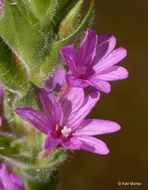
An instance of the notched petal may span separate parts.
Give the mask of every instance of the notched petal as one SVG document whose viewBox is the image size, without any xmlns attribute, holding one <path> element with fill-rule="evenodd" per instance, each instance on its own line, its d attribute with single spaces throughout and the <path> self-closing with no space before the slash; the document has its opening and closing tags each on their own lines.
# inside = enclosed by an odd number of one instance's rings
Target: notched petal
<svg viewBox="0 0 148 190">
<path fill-rule="evenodd" d="M 75 134 L 75 136 L 89 136 L 100 135 L 110 133 L 116 132 L 116 131 L 120 130 L 120 125 L 115 122 L 106 120 L 94 119 L 87 119 L 83 121 L 80 125 Z"/>
<path fill-rule="evenodd" d="M 56 124 L 61 122 L 63 118 L 63 114 L 61 106 L 57 99 L 53 94 L 53 93 L 46 89 L 42 88 L 40 88 L 39 91 L 40 99 L 43 106 L 44 111 L 48 119 L 50 124 L 54 127 Z"/>
</svg>

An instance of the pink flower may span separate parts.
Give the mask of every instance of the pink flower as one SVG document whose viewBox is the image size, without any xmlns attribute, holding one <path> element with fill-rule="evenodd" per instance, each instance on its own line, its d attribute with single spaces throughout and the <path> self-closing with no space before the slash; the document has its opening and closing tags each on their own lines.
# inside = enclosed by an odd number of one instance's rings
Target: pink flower
<svg viewBox="0 0 148 190">
<path fill-rule="evenodd" d="M 16 109 L 15 111 L 20 117 L 28 122 L 37 129 L 46 135 L 45 143 L 44 147 L 47 151 L 57 146 L 61 146 L 67 149 L 72 150 L 82 149 L 98 154 L 107 154 L 109 151 L 105 143 L 97 138 L 91 137 L 95 135 L 100 135 L 117 131 L 120 129 L 120 126 L 116 123 L 112 121 L 101 120 L 97 119 L 84 119 L 89 113 L 98 101 L 100 96 L 99 92 L 94 92 L 90 93 L 87 97 L 85 97 L 83 88 L 68 88 L 59 100 L 49 91 L 43 88 L 39 90 L 40 98 L 45 114 L 31 108 L 21 107 Z"/>
<path fill-rule="evenodd" d="M 5 164 L 1 163 L 0 166 L 0 190 L 24 190 L 24 185 L 19 176 L 18 176 L 14 173 L 13 172 L 9 173 L 8 172 L 6 167 Z"/>
<path fill-rule="evenodd" d="M 125 49 L 121 47 L 114 50 L 116 44 L 116 40 L 114 36 L 107 34 L 99 36 L 97 36 L 96 32 L 90 29 L 88 29 L 85 36 L 78 49 L 77 52 L 75 51 L 74 44 L 67 46 L 61 48 L 60 53 L 63 59 L 71 71 L 72 74 L 68 74 L 66 77 L 68 85 L 74 87 L 80 87 L 84 88 L 90 86 L 94 87 L 95 88 L 99 91 L 101 91 L 105 93 L 109 93 L 111 89 L 111 87 L 108 81 L 114 81 L 124 79 L 128 77 L 128 72 L 124 67 L 120 66 L 115 66 L 116 64 L 126 57 L 127 53 Z"/>
<path fill-rule="evenodd" d="M 64 84 L 66 74 L 66 70 L 63 68 L 58 69 L 52 76 L 50 76 L 45 80 L 44 85 L 45 87 L 51 91 L 56 92 L 54 93 L 59 93 L 61 90 Z"/>
</svg>

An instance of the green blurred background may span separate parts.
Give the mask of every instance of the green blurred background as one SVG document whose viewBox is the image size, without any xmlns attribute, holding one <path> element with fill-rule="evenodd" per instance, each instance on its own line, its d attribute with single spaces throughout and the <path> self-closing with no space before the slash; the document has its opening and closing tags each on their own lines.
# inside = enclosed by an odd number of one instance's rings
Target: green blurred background
<svg viewBox="0 0 148 190">
<path fill-rule="evenodd" d="M 129 71 L 130 74 L 128 79 L 122 81 L 112 82 L 112 89 L 111 93 L 107 95 L 103 94 L 101 95 L 101 99 L 89 116 L 89 118 L 97 118 L 116 121 L 121 125 L 122 130 L 116 133 L 100 136 L 98 137 L 106 142 L 110 150 L 110 154 L 106 156 L 97 155 L 83 151 L 78 151 L 69 154 L 69 160 L 61 167 L 61 184 L 59 188 L 61 190 L 112 190 L 121 189 L 148 190 L 148 173 L 147 175 L 148 167 L 148 147 L 147 149 L 148 141 L 148 127 L 146 123 L 148 119 L 147 113 L 148 103 L 147 99 L 148 97 L 148 20 L 148 0 L 142 0 L 95 0 L 96 8 L 96 15 L 94 29 L 100 34 L 106 33 L 113 34 L 117 39 L 117 47 L 121 46 L 126 48 L 128 52 L 127 58 L 121 62 Z M 128 181 L 141 182 L 142 186 L 118 186 L 117 181 L 130 182 Z"/>
</svg>

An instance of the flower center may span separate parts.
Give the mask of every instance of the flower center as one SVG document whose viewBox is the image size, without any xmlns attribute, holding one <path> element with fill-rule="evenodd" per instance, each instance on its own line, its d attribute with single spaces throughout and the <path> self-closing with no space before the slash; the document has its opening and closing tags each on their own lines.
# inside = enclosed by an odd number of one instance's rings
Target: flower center
<svg viewBox="0 0 148 190">
<path fill-rule="evenodd" d="M 71 132 L 71 128 L 66 127 L 68 126 L 63 126 L 65 127 L 61 130 L 61 132 L 63 136 L 63 137 L 67 138 L 70 134 Z"/>
<path fill-rule="evenodd" d="M 66 127 L 68 126 L 61 127 L 57 124 L 55 127 L 55 130 L 53 132 L 53 137 L 56 138 L 60 138 L 65 141 L 66 140 L 68 139 L 70 135 L 72 130 L 71 129 L 71 128 Z"/>
<path fill-rule="evenodd" d="M 80 77 L 83 78 L 85 78 L 86 70 L 87 72 L 87 67 L 78 65 L 77 68 L 77 72 L 78 72 Z"/>
</svg>

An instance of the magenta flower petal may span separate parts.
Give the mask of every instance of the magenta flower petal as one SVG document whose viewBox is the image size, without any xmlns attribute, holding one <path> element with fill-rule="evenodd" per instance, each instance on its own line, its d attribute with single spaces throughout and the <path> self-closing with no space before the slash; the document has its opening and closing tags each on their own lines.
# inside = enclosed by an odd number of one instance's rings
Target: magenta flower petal
<svg viewBox="0 0 148 190">
<path fill-rule="evenodd" d="M 11 189 L 20 190 L 24 190 L 24 185 L 21 180 L 16 174 L 12 172 L 9 176 L 10 176 L 10 180 L 13 185 L 12 185 Z"/>
<path fill-rule="evenodd" d="M 63 47 L 60 49 L 60 53 L 63 59 L 67 65 L 70 69 L 73 74 L 76 75 L 77 75 L 76 65 L 77 61 L 77 59 L 75 51 L 74 44 L 71 45 Z"/>
<path fill-rule="evenodd" d="M 80 149 L 80 147 L 82 144 L 82 142 L 78 139 L 76 137 L 72 137 L 71 139 L 70 137 L 70 140 L 66 142 L 62 142 L 61 145 L 65 148 L 71 150 L 76 150 Z"/>
<path fill-rule="evenodd" d="M 96 53 L 96 49 L 98 38 L 98 37 L 95 31 L 90 29 L 88 29 L 84 38 L 79 47 L 77 52 L 78 60 L 78 64 L 81 65 L 89 67 L 88 66 L 90 65 L 94 58 Z"/>
<path fill-rule="evenodd" d="M 61 122 L 63 118 L 63 114 L 62 109 L 57 99 L 52 93 L 52 92 L 49 91 L 45 89 L 41 88 L 39 90 L 40 99 L 43 106 L 44 111 L 49 121 L 49 122 L 52 126 L 56 125 L 56 124 Z"/>
<path fill-rule="evenodd" d="M 98 91 L 106 93 L 109 93 L 111 90 L 111 85 L 107 82 L 102 80 L 101 81 L 99 77 L 98 79 L 96 75 L 95 77 L 91 78 L 90 81 L 93 87 L 95 87 Z"/>
<path fill-rule="evenodd" d="M 77 87 L 84 88 L 89 86 L 90 84 L 91 83 L 87 80 L 85 80 L 78 78 L 77 78 L 74 76 L 69 74 L 69 75 L 66 76 L 66 80 L 68 85 L 72 87 Z"/>
<path fill-rule="evenodd" d="M 109 151 L 106 145 L 103 141 L 93 137 L 89 137 L 85 136 L 83 137 L 76 137 L 83 142 L 82 143 L 82 144 L 80 148 L 84 150 L 98 154 L 108 154 L 109 152 Z"/>
<path fill-rule="evenodd" d="M 48 120 L 46 116 L 40 112 L 31 108 L 19 107 L 20 108 L 16 108 L 15 113 L 20 117 L 25 120 L 37 129 L 42 132 L 46 134 L 48 134 L 49 129 L 52 127 Z"/>
<path fill-rule="evenodd" d="M 105 57 L 106 56 L 115 48 L 116 42 L 116 38 L 114 36 L 107 34 L 105 34 L 98 37 L 98 42 L 96 52 L 96 54 L 93 61 L 93 64 L 95 64 Z"/>
<path fill-rule="evenodd" d="M 95 106 L 98 101 L 100 97 L 100 93 L 98 92 L 93 92 L 91 93 L 85 98 L 83 103 L 81 107 L 77 111 L 72 113 L 69 117 L 66 123 L 67 126 L 71 126 L 72 130 L 75 130 L 78 126 L 83 120 L 90 112 L 94 106 Z"/>
<path fill-rule="evenodd" d="M 81 88 L 68 88 L 65 92 L 61 97 L 59 101 L 61 104 L 62 109 L 64 114 L 63 117 L 63 122 L 61 123 L 65 124 L 71 114 L 75 112 L 80 108 L 83 103 L 84 99 L 84 90 Z"/>
<path fill-rule="evenodd" d="M 94 69 L 97 75 L 102 71 L 116 64 L 126 57 L 127 53 L 126 49 L 122 48 L 117 48 L 119 49 L 116 49 L 113 51 L 106 57 L 101 61 L 94 65 L 93 69 Z"/>
<path fill-rule="evenodd" d="M 44 85 L 46 88 L 56 93 L 60 92 L 64 84 L 66 74 L 66 70 L 63 68 L 58 69 L 52 76 L 50 76 L 45 80 Z"/>
<path fill-rule="evenodd" d="M 0 185 L 2 186 L 2 190 L 6 190 L 6 189 L 10 190 L 10 184 L 11 186 L 10 182 L 9 175 L 6 167 L 5 164 L 1 163 L 0 164 Z"/>
<path fill-rule="evenodd" d="M 63 141 L 59 138 L 53 138 L 51 132 L 49 132 L 47 137 L 46 137 L 44 146 L 45 150 L 49 150 L 53 148 L 57 145 L 61 143 Z"/>
<path fill-rule="evenodd" d="M 125 79 L 128 77 L 128 73 L 127 69 L 123 68 L 125 67 L 119 66 L 113 66 L 111 67 L 103 72 L 105 73 L 103 75 L 102 72 L 99 76 L 100 80 L 111 81 L 113 81 Z"/>
<path fill-rule="evenodd" d="M 5 165 L 6 164 L 1 163 L 0 166 L 0 183 L 2 187 L 0 188 L 3 190 L 24 190 L 24 185 L 22 181 L 19 176 L 18 176 L 14 173 L 13 172 L 9 174 L 8 173 L 7 169 Z"/>
<path fill-rule="evenodd" d="M 100 135 L 108 133 L 112 133 L 117 131 L 120 130 L 120 126 L 116 122 L 104 120 L 94 119 L 87 119 L 83 121 L 82 122 L 79 126 L 79 127 L 76 132 L 75 135 L 76 136 L 89 136 Z"/>
</svg>

